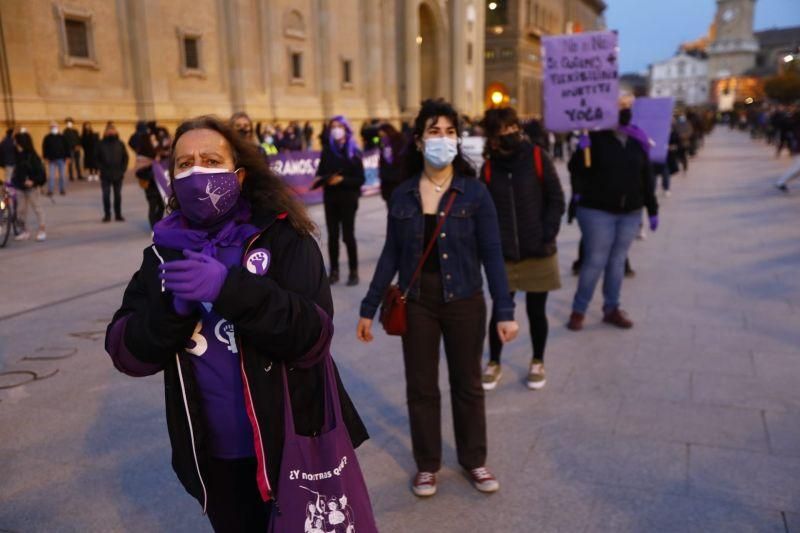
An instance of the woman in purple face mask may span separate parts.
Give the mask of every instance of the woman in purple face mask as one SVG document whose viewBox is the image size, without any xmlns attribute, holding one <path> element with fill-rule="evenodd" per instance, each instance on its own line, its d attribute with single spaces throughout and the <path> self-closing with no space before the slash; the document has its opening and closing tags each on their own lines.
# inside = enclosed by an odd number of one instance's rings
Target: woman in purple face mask
<svg viewBox="0 0 800 533">
<path fill-rule="evenodd" d="M 315 228 L 305 210 L 279 178 L 271 172 L 257 146 L 214 117 L 205 116 L 186 121 L 177 128 L 170 159 L 174 196 L 169 200 L 170 214 L 154 226 L 154 244 L 144 250 L 142 265 L 134 275 L 107 330 L 106 349 L 118 371 L 136 377 L 165 372 L 166 416 L 172 451 L 172 466 L 187 491 L 197 498 L 216 531 L 265 531 L 274 502 L 284 440 L 281 364 L 286 365 L 297 433 L 310 436 L 323 427 L 324 361 L 332 333 L 332 299 L 322 257 L 313 235 Z M 354 447 L 368 438 L 367 432 L 336 374 L 344 421 Z"/>
</svg>

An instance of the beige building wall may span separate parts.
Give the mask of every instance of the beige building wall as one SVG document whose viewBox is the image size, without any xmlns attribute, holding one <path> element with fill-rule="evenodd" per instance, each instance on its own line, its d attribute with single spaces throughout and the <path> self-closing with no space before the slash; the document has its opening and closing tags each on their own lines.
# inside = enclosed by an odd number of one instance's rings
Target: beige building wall
<svg viewBox="0 0 800 533">
<path fill-rule="evenodd" d="M 208 113 L 226 117 L 235 111 L 246 110 L 255 121 L 286 123 L 291 120 L 311 121 L 318 133 L 324 118 L 343 113 L 357 127 L 370 116 L 397 121 L 414 116 L 422 96 L 422 70 L 428 71 L 424 82 L 435 87 L 435 95 L 453 101 L 464 114 L 482 114 L 485 0 L 0 0 L 1 35 L 0 78 L 4 104 L 0 120 L 26 126 L 39 142 L 50 121 L 72 116 L 78 124 L 90 120 L 98 130 L 109 120 L 116 122 L 124 139 L 131 133 L 136 120 L 156 120 L 172 129 L 184 118 Z M 88 28 L 90 59 L 77 61 L 67 54 L 64 19 L 83 20 Z M 197 38 L 199 69 L 185 69 L 183 37 Z M 293 54 L 301 54 L 301 76 L 293 76 Z M 432 23 L 420 28 L 420 9 L 426 9 Z M 436 38 L 418 43 L 422 29 Z M 422 57 L 435 57 L 435 64 L 422 63 Z M 349 66 L 350 82 L 345 81 L 345 61 Z"/>
</svg>

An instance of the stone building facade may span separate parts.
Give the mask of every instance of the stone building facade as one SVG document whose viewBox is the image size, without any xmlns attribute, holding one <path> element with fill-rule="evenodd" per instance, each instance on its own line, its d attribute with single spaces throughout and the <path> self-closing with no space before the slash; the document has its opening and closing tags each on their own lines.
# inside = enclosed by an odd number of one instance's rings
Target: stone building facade
<svg viewBox="0 0 800 533">
<path fill-rule="evenodd" d="M 521 117 L 542 117 L 542 89 L 541 36 L 583 31 L 596 31 L 604 28 L 603 13 L 607 5 L 601 0 L 495 0 L 487 2 L 486 21 L 486 55 L 485 72 L 486 80 L 484 103 L 488 108 L 494 105 L 510 105 L 516 108 Z"/>
<path fill-rule="evenodd" d="M 72 116 L 77 122 L 92 121 L 96 129 L 108 120 L 115 120 L 125 136 L 136 120 L 156 120 L 172 128 L 185 117 L 208 113 L 224 117 L 243 109 L 256 120 L 285 123 L 290 120 L 309 121 L 317 125 L 326 117 L 342 113 L 357 124 L 370 116 L 397 120 L 412 116 L 423 97 L 442 96 L 452 101 L 466 114 L 481 114 L 483 109 L 484 0 L 0 0 L 0 86 L 4 103 L 1 121 L 26 125 L 32 131 L 42 133 L 49 120 Z"/>
<path fill-rule="evenodd" d="M 678 106 L 696 106 L 708 103 L 709 97 L 708 62 L 706 58 L 701 55 L 691 55 L 681 51 L 675 56 L 663 61 L 657 62 L 651 65 L 650 74 L 650 84 L 649 97 L 672 97 Z"/>
<path fill-rule="evenodd" d="M 758 43 L 755 38 L 753 29 L 754 21 L 755 0 L 717 0 L 717 8 L 714 24 L 716 30 L 713 41 L 708 45 L 707 51 L 709 58 L 708 68 L 709 78 L 714 80 L 740 76 L 755 66 Z"/>
</svg>

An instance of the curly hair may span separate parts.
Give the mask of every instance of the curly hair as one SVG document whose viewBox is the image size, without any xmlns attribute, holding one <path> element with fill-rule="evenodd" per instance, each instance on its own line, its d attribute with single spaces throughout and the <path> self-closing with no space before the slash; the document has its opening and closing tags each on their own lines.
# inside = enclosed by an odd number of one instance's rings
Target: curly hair
<svg viewBox="0 0 800 533">
<path fill-rule="evenodd" d="M 189 131 L 204 129 L 212 130 L 223 136 L 231 148 L 235 166 L 245 169 L 246 175 L 242 185 L 242 197 L 246 199 L 255 213 L 271 211 L 286 212 L 288 220 L 296 231 L 302 235 L 312 235 L 316 233 L 317 227 L 309 216 L 305 207 L 294 195 L 290 188 L 271 170 L 267 161 L 256 145 L 236 134 L 227 123 L 214 116 L 206 115 L 193 118 L 182 122 L 176 130 L 169 161 L 170 175 L 175 176 L 175 148 L 180 138 Z M 174 192 L 169 200 L 168 205 L 171 210 L 181 209 Z"/>
<path fill-rule="evenodd" d="M 412 133 L 413 139 L 408 146 L 405 165 L 404 179 L 410 179 L 420 174 L 424 167 L 424 160 L 423 155 L 415 141 L 421 141 L 426 127 L 431 119 L 434 123 L 441 117 L 448 119 L 455 126 L 459 142 L 462 134 L 462 128 L 458 113 L 453 106 L 441 98 L 436 99 L 428 99 L 422 102 L 421 108 L 414 122 Z M 452 164 L 456 175 L 468 177 L 476 177 L 476 171 L 462 153 L 459 143 L 457 154 Z"/>
</svg>

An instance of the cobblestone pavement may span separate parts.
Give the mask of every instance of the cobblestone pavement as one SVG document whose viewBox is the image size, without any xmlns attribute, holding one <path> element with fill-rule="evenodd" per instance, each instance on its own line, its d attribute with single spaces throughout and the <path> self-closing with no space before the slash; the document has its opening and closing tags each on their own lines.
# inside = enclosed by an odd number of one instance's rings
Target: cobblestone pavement
<svg viewBox="0 0 800 533">
<path fill-rule="evenodd" d="M 361 287 L 334 287 L 337 332 L 333 347 L 343 378 L 373 437 L 358 451 L 382 532 L 507 531 L 737 531 L 800 532 L 800 193 L 785 195 L 772 188 L 773 179 L 790 163 L 742 134 L 718 129 L 686 174 L 675 176 L 673 197 L 662 199 L 662 229 L 635 244 L 630 257 L 638 275 L 624 282 L 623 303 L 637 324 L 632 331 L 619 331 L 602 324 L 597 298 L 591 306 L 586 330 L 575 334 L 564 329 L 576 280 L 568 273 L 578 239 L 576 226 L 565 226 L 559 240 L 564 288 L 551 296 L 547 388 L 530 393 L 522 385 L 531 348 L 526 334 L 506 349 L 504 381 L 487 398 L 490 464 L 502 484 L 500 492 L 487 497 L 473 490 L 456 465 L 445 369 L 442 373 L 445 461 L 438 495 L 425 501 L 414 498 L 407 485 L 413 472 L 399 340 L 379 333 L 373 345 L 362 346 L 353 338 L 357 312 L 382 244 L 386 209 L 379 198 L 363 199 L 357 229 L 362 258 Z M 79 184 L 48 208 L 48 242 L 12 243 L 0 252 L 0 371 L 0 437 L 0 531 L 210 531 L 197 503 L 183 492 L 172 472 L 164 418 L 161 376 L 134 380 L 116 372 L 102 349 L 103 331 L 148 240 L 143 194 L 129 179 L 123 193 L 126 222 L 101 225 L 100 194 L 97 184 Z M 528 326 L 520 307 L 523 332 Z M 311 212 L 321 221 L 320 207 Z"/>
</svg>

